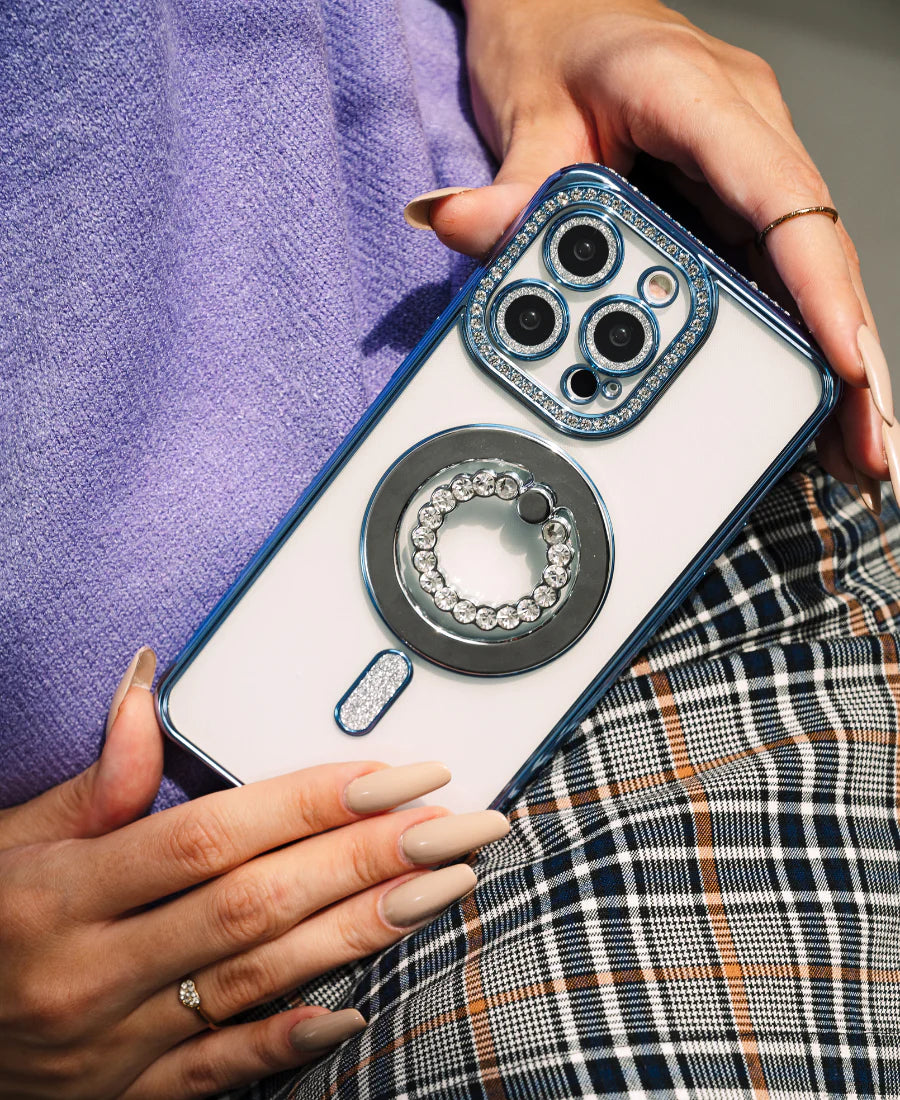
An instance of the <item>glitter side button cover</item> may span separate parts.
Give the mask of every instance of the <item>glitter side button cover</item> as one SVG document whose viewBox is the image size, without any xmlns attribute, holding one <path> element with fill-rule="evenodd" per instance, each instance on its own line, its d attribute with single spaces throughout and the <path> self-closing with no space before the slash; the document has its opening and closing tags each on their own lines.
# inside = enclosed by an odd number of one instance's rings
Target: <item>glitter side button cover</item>
<svg viewBox="0 0 900 1100">
<path fill-rule="evenodd" d="M 354 736 L 360 736 L 369 733 L 409 683 L 412 675 L 412 666 L 408 656 L 396 650 L 386 650 L 377 654 L 336 706 L 334 713 L 337 724 L 344 732 Z"/>
</svg>

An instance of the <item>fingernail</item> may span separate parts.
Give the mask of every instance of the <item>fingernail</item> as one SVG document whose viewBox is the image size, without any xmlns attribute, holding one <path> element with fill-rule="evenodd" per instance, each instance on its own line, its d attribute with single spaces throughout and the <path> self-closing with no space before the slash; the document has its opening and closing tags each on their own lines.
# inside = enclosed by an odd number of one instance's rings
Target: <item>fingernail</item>
<svg viewBox="0 0 900 1100">
<path fill-rule="evenodd" d="M 892 424 L 883 423 L 882 428 L 882 437 L 886 459 L 889 466 L 890 478 L 895 498 L 900 503 L 900 423 L 896 422 Z"/>
<path fill-rule="evenodd" d="M 477 876 L 467 864 L 456 864 L 419 876 L 396 887 L 382 898 L 382 912 L 387 922 L 399 928 L 406 928 L 423 922 L 436 916 L 454 902 L 469 893 L 476 886 Z"/>
<path fill-rule="evenodd" d="M 414 826 L 405 832 L 401 839 L 402 848 L 408 859 L 417 864 L 433 864 L 460 856 L 506 835 L 510 827 L 506 818 L 497 811 L 482 811 L 433 819 Z"/>
<path fill-rule="evenodd" d="M 152 686 L 156 668 L 157 660 L 155 653 L 149 646 L 143 646 L 136 652 L 120 681 L 113 696 L 108 713 L 106 728 L 108 734 L 118 714 L 119 709 L 126 694 L 133 685 L 149 690 Z"/>
<path fill-rule="evenodd" d="M 403 214 L 406 221 L 411 227 L 424 230 L 432 229 L 430 221 L 430 211 L 432 203 L 437 199 L 464 193 L 473 189 L 468 187 L 444 187 L 421 194 L 409 202 L 404 209 Z"/>
<path fill-rule="evenodd" d="M 446 785 L 452 777 L 448 768 L 440 762 L 426 762 L 409 765 L 385 768 L 356 778 L 347 785 L 344 794 L 345 805 L 354 813 L 361 814 L 374 813 L 395 807 Z"/>
<path fill-rule="evenodd" d="M 876 516 L 880 515 L 881 509 L 881 487 L 880 482 L 859 471 L 854 468 L 857 486 L 861 497 L 868 510 Z"/>
<path fill-rule="evenodd" d="M 294 1026 L 289 1033 L 289 1039 L 292 1045 L 297 1051 L 304 1053 L 325 1050 L 337 1045 L 367 1027 L 367 1020 L 355 1009 L 345 1009 L 304 1020 Z"/>
<path fill-rule="evenodd" d="M 867 325 L 861 325 L 858 331 L 857 342 L 860 356 L 874 404 L 885 422 L 891 425 L 894 421 L 894 411 L 890 375 L 888 365 L 882 348 L 877 338 Z"/>
</svg>

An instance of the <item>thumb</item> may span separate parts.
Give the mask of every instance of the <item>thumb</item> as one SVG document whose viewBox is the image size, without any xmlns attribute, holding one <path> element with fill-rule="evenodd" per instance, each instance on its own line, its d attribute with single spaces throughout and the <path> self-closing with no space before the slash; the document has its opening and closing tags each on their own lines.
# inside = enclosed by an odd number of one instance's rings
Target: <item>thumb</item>
<svg viewBox="0 0 900 1100">
<path fill-rule="evenodd" d="M 156 666 L 156 657 L 152 649 L 144 646 L 136 653 L 117 688 L 109 711 L 106 740 L 99 759 L 83 772 L 22 805 L 4 812 L 0 820 L 0 845 L 7 847 L 71 838 L 96 836 L 113 830 L 139 817 L 151 804 L 161 781 L 163 761 L 163 740 L 155 716 L 151 688 Z"/>
<path fill-rule="evenodd" d="M 116 689 L 108 712 L 106 740 L 92 779 L 86 815 L 82 823 L 82 836 L 99 835 L 113 830 L 137 818 L 150 806 L 159 788 L 163 766 L 163 737 L 158 725 L 151 691 L 157 663 L 155 652 L 146 646 L 138 650 Z"/>
<path fill-rule="evenodd" d="M 404 212 L 407 222 L 417 228 L 433 229 L 443 243 L 456 251 L 480 258 L 489 252 L 545 180 L 565 165 L 597 159 L 582 118 L 578 114 L 568 122 L 558 117 L 534 122 L 516 132 L 493 184 L 475 189 L 443 189 L 420 196 L 408 204 Z"/>
</svg>

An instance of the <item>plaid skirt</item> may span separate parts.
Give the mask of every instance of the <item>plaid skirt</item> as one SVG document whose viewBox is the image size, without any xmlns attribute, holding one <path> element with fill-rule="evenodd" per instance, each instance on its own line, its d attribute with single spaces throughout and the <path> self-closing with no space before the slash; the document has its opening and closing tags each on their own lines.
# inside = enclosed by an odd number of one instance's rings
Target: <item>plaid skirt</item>
<svg viewBox="0 0 900 1100">
<path fill-rule="evenodd" d="M 369 1028 L 302 1073 L 281 1075 L 242 1093 L 247 1098 L 476 1098 L 513 1100 L 602 1096 L 731 1100 L 765 1098 L 900 1096 L 900 762 L 898 751 L 900 591 L 900 514 L 891 500 L 878 520 L 808 456 L 766 497 L 739 538 L 514 805 L 512 833 L 477 857 L 478 889 L 431 924 L 372 960 L 326 975 L 291 1000 L 360 1009 Z"/>
</svg>

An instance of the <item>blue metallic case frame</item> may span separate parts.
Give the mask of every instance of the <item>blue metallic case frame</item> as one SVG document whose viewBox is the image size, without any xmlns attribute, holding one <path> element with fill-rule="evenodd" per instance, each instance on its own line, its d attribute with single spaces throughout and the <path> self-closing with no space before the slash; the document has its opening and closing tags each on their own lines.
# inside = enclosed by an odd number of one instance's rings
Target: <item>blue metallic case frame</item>
<svg viewBox="0 0 900 1100">
<path fill-rule="evenodd" d="M 771 484 L 799 458 L 837 403 L 841 382 L 831 373 L 820 352 L 783 309 L 616 173 L 596 165 L 582 164 L 563 169 L 546 182 L 498 244 L 488 263 L 477 269 L 390 380 L 383 391 L 308 486 L 296 504 L 213 609 L 164 676 L 157 690 L 157 716 L 167 734 L 231 783 L 241 785 L 240 780 L 181 734 L 169 717 L 169 697 L 174 686 L 211 635 L 342 470 L 344 464 L 401 393 L 450 327 L 461 322 L 472 357 L 510 389 L 518 388 L 517 380 L 500 371 L 500 363 L 483 362 L 471 322 L 477 319 L 478 293 L 508 246 L 516 247 L 517 235 L 531 233 L 547 219 L 536 220 L 549 202 L 580 188 L 601 188 L 630 213 L 629 222 L 643 232 L 657 231 L 665 237 L 668 254 L 677 265 L 686 264 L 688 277 L 700 277 L 692 286 L 692 294 L 707 294 L 714 314 L 715 290 L 703 271 L 690 271 L 690 253 L 698 254 L 709 272 L 755 315 L 814 364 L 822 376 L 822 395 L 818 408 L 693 559 L 675 583 L 621 646 L 490 804 L 501 809 L 514 800 L 531 777 L 548 761 L 563 740 L 598 702 L 638 650 L 689 593 L 713 561 L 739 532 L 747 516 Z M 645 410 L 634 405 L 632 413 L 613 423 L 582 417 L 566 423 L 562 406 L 544 409 L 545 418 L 566 434 L 582 436 L 605 435 L 626 429 Z M 667 365 L 673 374 L 690 355 L 676 355 Z"/>
</svg>

